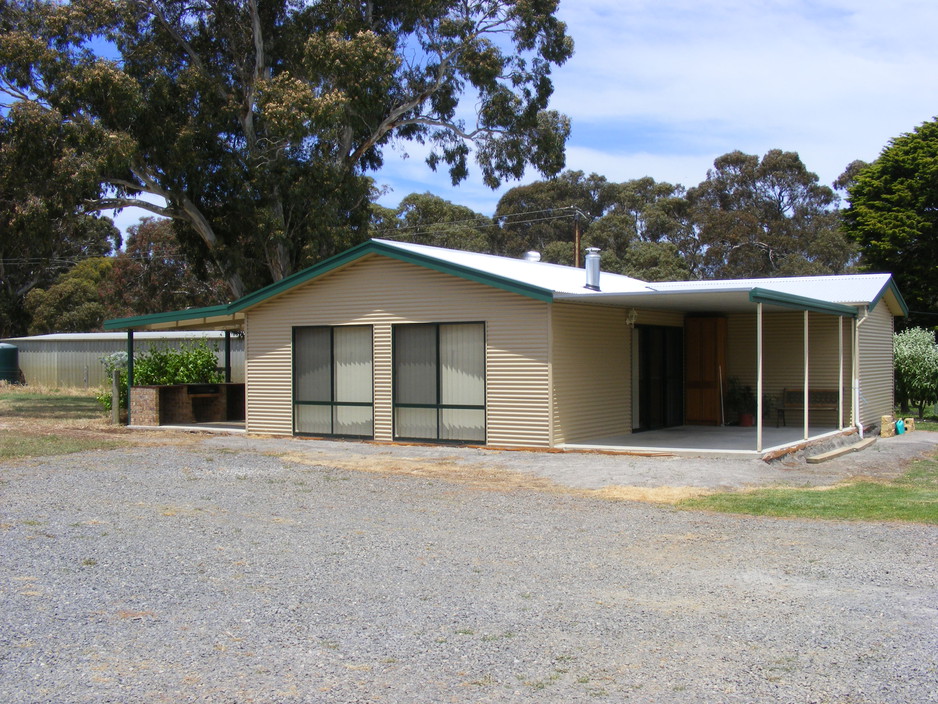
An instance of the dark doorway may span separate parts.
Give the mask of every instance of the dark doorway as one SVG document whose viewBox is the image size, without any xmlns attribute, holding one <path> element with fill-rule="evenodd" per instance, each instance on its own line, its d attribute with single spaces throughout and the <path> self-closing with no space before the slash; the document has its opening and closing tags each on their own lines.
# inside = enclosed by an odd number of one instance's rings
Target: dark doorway
<svg viewBox="0 0 938 704">
<path fill-rule="evenodd" d="M 639 423 L 636 430 L 651 430 L 681 425 L 683 421 L 683 329 L 678 327 L 656 326 L 638 326 L 639 368 Z"/>
</svg>

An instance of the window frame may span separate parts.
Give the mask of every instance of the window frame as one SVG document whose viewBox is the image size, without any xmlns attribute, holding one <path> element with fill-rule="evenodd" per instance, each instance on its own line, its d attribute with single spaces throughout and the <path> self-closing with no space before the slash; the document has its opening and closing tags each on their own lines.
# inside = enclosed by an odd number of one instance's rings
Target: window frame
<svg viewBox="0 0 938 704">
<path fill-rule="evenodd" d="M 374 325 L 298 325 L 291 328 L 291 354 L 292 370 L 291 391 L 292 401 L 291 410 L 294 435 L 304 437 L 330 437 L 356 439 L 375 439 L 375 402 Z M 336 381 L 335 334 L 336 329 L 356 328 L 366 329 L 370 332 L 371 374 L 370 382 L 371 402 L 336 401 Z M 297 373 L 297 330 L 316 329 L 329 331 L 330 401 L 308 401 L 298 400 L 297 395 L 298 378 Z M 371 434 L 361 434 L 339 433 L 335 432 L 336 410 L 340 407 L 362 408 L 371 407 Z M 297 431 L 297 406 L 317 406 L 330 408 L 330 433 Z"/>
<path fill-rule="evenodd" d="M 487 369 L 487 329 L 485 321 L 453 321 L 449 322 L 415 323 L 396 323 L 391 326 L 391 337 L 392 359 L 391 365 L 392 387 L 391 401 L 392 419 L 392 436 L 395 441 L 416 442 L 453 445 L 472 445 L 485 444 L 487 440 L 487 402 L 488 398 Z M 457 325 L 477 325 L 482 327 L 482 390 L 483 404 L 442 404 L 443 392 L 440 335 L 440 327 Z M 430 327 L 435 328 L 435 368 L 436 404 L 411 403 L 398 403 L 399 389 L 397 375 L 397 338 L 399 328 Z M 482 440 L 471 439 L 469 440 L 441 438 L 442 414 L 444 410 L 469 410 L 482 411 Z M 403 436 L 398 434 L 397 408 L 427 409 L 436 411 L 436 438 Z"/>
</svg>

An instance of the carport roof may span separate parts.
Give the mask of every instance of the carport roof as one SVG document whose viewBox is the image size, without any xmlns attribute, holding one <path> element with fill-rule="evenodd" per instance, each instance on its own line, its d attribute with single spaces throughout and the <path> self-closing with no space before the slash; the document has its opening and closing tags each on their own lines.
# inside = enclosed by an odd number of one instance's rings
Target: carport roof
<svg viewBox="0 0 938 704">
<path fill-rule="evenodd" d="M 665 282 L 650 283 L 626 276 L 606 272 L 600 273 L 599 292 L 585 288 L 584 269 L 424 245 L 373 239 L 228 304 L 105 321 L 105 330 L 140 329 L 238 329 L 243 327 L 245 311 L 292 289 L 366 257 L 383 256 L 403 261 L 547 302 L 559 301 L 702 312 L 752 310 L 757 302 L 765 304 L 770 308 L 793 308 L 844 316 L 856 316 L 856 305 L 873 305 L 885 296 L 893 315 L 907 315 L 907 309 L 890 275 L 880 274 L 711 281 Z"/>
<path fill-rule="evenodd" d="M 589 298 L 576 296 L 558 295 L 554 300 L 577 303 L 599 304 L 657 310 L 676 310 L 691 313 L 752 312 L 758 303 L 763 303 L 768 311 L 794 309 L 856 318 L 858 308 L 854 306 L 784 293 L 761 287 L 705 290 L 647 291 L 624 294 L 617 293 L 599 294 Z"/>
<path fill-rule="evenodd" d="M 759 288 L 766 289 L 782 294 L 809 298 L 850 305 L 868 305 L 873 307 L 882 299 L 894 315 L 908 315 L 908 308 L 891 275 L 882 273 L 866 273 L 862 274 L 751 279 L 690 281 L 648 283 L 649 288 L 661 292 L 675 292 L 692 290 L 697 293 Z"/>
</svg>

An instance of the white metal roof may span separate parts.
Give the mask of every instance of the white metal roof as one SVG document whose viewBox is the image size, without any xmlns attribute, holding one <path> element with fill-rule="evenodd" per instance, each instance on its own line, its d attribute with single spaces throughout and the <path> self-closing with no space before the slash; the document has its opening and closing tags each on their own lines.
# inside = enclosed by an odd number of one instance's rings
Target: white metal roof
<svg viewBox="0 0 938 704">
<path fill-rule="evenodd" d="M 584 269 L 514 258 L 394 241 L 373 239 L 228 304 L 105 321 L 106 329 L 239 329 L 243 327 L 245 311 L 271 298 L 366 256 L 389 256 L 548 302 L 558 300 L 576 303 L 696 311 L 754 310 L 758 302 L 773 308 L 794 308 L 838 315 L 857 315 L 857 306 L 877 302 L 883 298 L 893 315 L 907 315 L 907 308 L 890 275 L 886 274 L 701 281 L 649 282 L 609 272 L 599 273 L 599 292 L 586 288 L 586 273 Z"/>
<path fill-rule="evenodd" d="M 442 263 L 474 270 L 558 293 L 578 293 L 588 296 L 595 293 L 585 287 L 585 269 L 540 262 L 532 262 L 521 259 L 416 244 L 382 240 L 375 240 L 381 244 L 408 252 L 434 258 Z M 623 275 L 601 271 L 599 286 L 603 292 L 635 292 L 648 290 L 646 282 Z"/>
<path fill-rule="evenodd" d="M 600 272 L 599 293 L 585 288 L 585 270 L 579 268 L 430 246 L 384 240 L 374 240 L 386 246 L 437 260 L 441 263 L 477 271 L 551 291 L 568 301 L 576 300 L 624 304 L 626 297 L 614 294 L 644 294 L 635 297 L 633 305 L 647 305 L 657 307 L 671 307 L 679 303 L 691 310 L 717 305 L 718 300 L 743 302 L 740 294 L 757 289 L 826 302 L 853 305 L 863 305 L 879 300 L 892 280 L 890 274 L 865 274 L 722 280 L 705 280 L 666 282 L 649 282 L 609 272 Z M 699 295 L 696 303 L 691 299 L 694 294 Z M 653 294 L 670 294 L 661 297 Z"/>
<path fill-rule="evenodd" d="M 784 293 L 833 302 L 851 304 L 864 304 L 876 300 L 889 283 L 891 276 L 887 274 L 857 274 L 776 278 L 692 281 L 649 283 L 648 288 L 658 291 L 717 291 L 762 288 Z"/>
</svg>

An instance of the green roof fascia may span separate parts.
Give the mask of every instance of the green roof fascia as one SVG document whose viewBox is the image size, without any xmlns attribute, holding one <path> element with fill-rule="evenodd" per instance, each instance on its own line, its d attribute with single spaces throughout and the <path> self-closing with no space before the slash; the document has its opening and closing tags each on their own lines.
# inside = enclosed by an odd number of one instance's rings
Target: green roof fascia
<svg viewBox="0 0 938 704">
<path fill-rule="evenodd" d="M 130 329 L 144 325 L 181 321 L 194 319 L 229 315 L 233 312 L 230 307 L 234 304 L 223 304 L 214 306 L 173 311 L 114 319 L 104 321 L 103 326 L 105 330 L 113 330 Z"/>
<path fill-rule="evenodd" d="M 909 309 L 895 282 L 894 278 L 890 275 L 887 285 L 883 287 L 879 293 L 869 305 L 872 310 L 884 296 L 890 292 L 895 296 L 896 302 L 902 312 L 903 317 L 908 317 L 909 313 Z"/>
<path fill-rule="evenodd" d="M 856 307 L 801 296 L 774 291 L 757 287 L 752 289 L 749 294 L 750 301 L 756 303 L 765 303 L 802 310 L 854 318 L 858 317 Z"/>
<path fill-rule="evenodd" d="M 386 244 L 369 240 L 341 253 L 245 296 L 230 304 L 231 312 L 238 312 L 281 294 L 294 287 L 319 277 L 370 254 L 377 254 L 438 271 L 511 292 L 548 302 L 553 301 L 553 291 L 444 261 L 423 254 L 402 250 Z"/>
<path fill-rule="evenodd" d="M 216 315 L 230 315 L 283 292 L 310 279 L 323 274 L 367 254 L 371 242 L 365 242 L 322 262 L 244 296 L 228 304 L 205 308 L 161 313 L 106 321 L 104 325 L 104 329 L 123 329 L 141 325 L 180 321 Z"/>
<path fill-rule="evenodd" d="M 245 295 L 230 304 L 233 313 L 255 305 L 280 294 L 296 286 L 318 277 L 347 264 L 369 253 L 371 242 L 367 241 L 352 248 L 255 291 Z"/>
<path fill-rule="evenodd" d="M 105 330 L 127 329 L 143 325 L 182 321 L 199 318 L 230 315 L 256 305 L 368 255 L 377 254 L 438 271 L 546 302 L 553 302 L 553 291 L 503 277 L 444 261 L 422 254 L 398 249 L 386 244 L 369 240 L 319 263 L 242 297 L 228 304 L 203 308 L 152 314 L 104 321 Z"/>
</svg>

